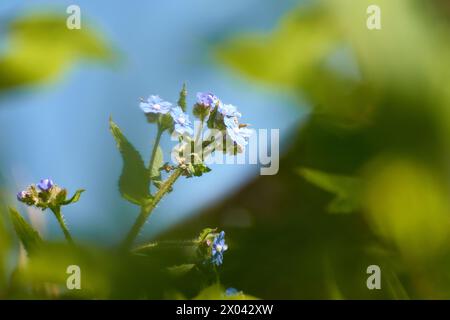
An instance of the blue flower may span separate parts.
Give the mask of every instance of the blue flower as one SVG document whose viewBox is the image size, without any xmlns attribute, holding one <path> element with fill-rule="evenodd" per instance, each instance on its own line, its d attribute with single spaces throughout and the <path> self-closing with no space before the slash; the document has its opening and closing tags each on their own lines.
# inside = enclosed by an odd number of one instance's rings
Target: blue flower
<svg viewBox="0 0 450 320">
<path fill-rule="evenodd" d="M 212 255 L 211 262 L 216 265 L 219 266 L 223 263 L 223 252 L 224 252 L 228 249 L 228 245 L 225 242 L 224 235 L 225 237 L 225 233 L 226 232 L 222 231 L 214 238 L 212 245 Z"/>
<path fill-rule="evenodd" d="M 159 114 L 166 114 L 171 111 L 172 106 L 173 105 L 169 102 L 162 100 L 159 96 L 155 95 L 151 95 L 146 101 L 141 101 L 140 103 L 140 107 L 146 114 L 150 113 Z"/>
<path fill-rule="evenodd" d="M 183 112 L 182 108 L 178 106 L 176 107 L 171 109 L 170 114 L 174 121 L 174 128 L 177 133 L 181 135 L 185 134 L 186 133 L 190 135 L 193 135 L 193 130 L 187 114 Z"/>
<path fill-rule="evenodd" d="M 234 142 L 241 148 L 248 144 L 248 140 L 253 133 L 253 130 L 240 126 L 238 122 L 236 117 L 224 117 L 224 123 L 226 127 L 227 133 L 230 138 Z"/>
<path fill-rule="evenodd" d="M 17 194 L 17 198 L 19 201 L 23 201 L 28 195 L 28 192 L 26 191 L 22 191 Z"/>
<path fill-rule="evenodd" d="M 45 191 L 49 191 L 54 185 L 53 181 L 50 179 L 42 179 L 37 185 L 40 190 Z"/>
<path fill-rule="evenodd" d="M 224 104 L 220 103 L 218 107 L 218 110 L 223 116 L 228 117 L 241 117 L 241 113 L 238 112 L 236 107 L 234 105 L 228 104 Z"/>
<path fill-rule="evenodd" d="M 203 105 L 207 107 L 214 108 L 219 102 L 219 101 L 218 97 L 211 93 L 198 92 L 197 95 L 197 103 Z"/>
<path fill-rule="evenodd" d="M 240 293 L 236 288 L 230 287 L 225 290 L 225 296 L 234 296 Z"/>
</svg>

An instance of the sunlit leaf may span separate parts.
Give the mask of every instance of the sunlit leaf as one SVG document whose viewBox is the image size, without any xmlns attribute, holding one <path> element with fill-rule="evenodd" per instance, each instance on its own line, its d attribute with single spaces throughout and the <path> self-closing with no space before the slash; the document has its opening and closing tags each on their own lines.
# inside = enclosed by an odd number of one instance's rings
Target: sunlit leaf
<svg viewBox="0 0 450 320">
<path fill-rule="evenodd" d="M 146 202 L 150 199 L 149 188 L 150 179 L 149 178 L 148 171 L 139 153 L 123 134 L 118 126 L 110 118 L 110 130 L 117 144 L 117 146 L 122 156 L 123 162 L 123 169 L 119 181 L 119 189 L 122 196 L 127 200 L 133 203 L 140 205 Z"/>
<path fill-rule="evenodd" d="M 86 190 L 82 189 L 80 189 L 75 192 L 75 193 L 71 198 L 63 202 L 62 201 L 62 205 L 66 205 L 78 202 L 81 196 L 81 194 Z"/>
<path fill-rule="evenodd" d="M 195 300 L 257 300 L 257 298 L 250 295 L 247 295 L 241 292 L 240 292 L 235 295 L 226 296 L 226 291 L 223 286 L 217 283 L 203 289 L 194 299 Z"/>
<path fill-rule="evenodd" d="M 38 247 L 42 244 L 42 240 L 38 232 L 32 228 L 14 208 L 9 208 L 10 216 L 16 233 L 27 252 L 30 253 L 34 251 Z"/>
<path fill-rule="evenodd" d="M 325 11 L 317 7 L 312 7 L 308 9 L 297 10 L 284 19 L 275 31 L 267 35 L 253 34 L 245 34 L 221 44 L 216 51 L 218 57 L 221 61 L 250 77 L 257 80 L 285 86 L 296 86 L 299 82 L 308 77 L 311 69 L 324 61 L 325 57 L 333 50 L 337 42 L 337 29 L 330 28 L 331 20 Z"/>
<path fill-rule="evenodd" d="M 438 254 L 445 249 L 450 239 L 450 221 L 448 217 L 449 204 L 447 191 L 429 169 L 406 159 L 391 159 L 387 157 L 373 161 L 368 167 L 365 181 L 364 208 L 370 223 L 375 232 L 397 247 L 401 253 L 409 258 L 419 259 L 425 261 Z"/>
<path fill-rule="evenodd" d="M 217 231 L 217 228 L 204 228 L 200 233 L 197 239 L 197 242 L 203 242 L 209 234 Z"/>
<path fill-rule="evenodd" d="M 186 112 L 187 104 L 186 102 L 187 92 L 186 84 L 184 83 L 181 91 L 180 92 L 178 103 L 178 107 L 179 105 L 183 111 Z"/>
<path fill-rule="evenodd" d="M 0 91 L 14 87 L 44 82 L 53 80 L 75 62 L 81 59 L 108 60 L 112 57 L 111 50 L 101 36 L 86 24 L 79 30 L 69 30 L 66 26 L 66 16 L 48 13 L 46 14 L 33 14 L 25 16 L 13 21 L 7 30 L 8 44 L 8 49 L 0 58 Z"/>
</svg>

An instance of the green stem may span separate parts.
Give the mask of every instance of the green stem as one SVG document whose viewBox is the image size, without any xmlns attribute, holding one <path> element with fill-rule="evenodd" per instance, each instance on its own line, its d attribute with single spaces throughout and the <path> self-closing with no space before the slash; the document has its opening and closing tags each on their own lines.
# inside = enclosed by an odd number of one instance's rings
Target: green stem
<svg viewBox="0 0 450 320">
<path fill-rule="evenodd" d="M 127 250 L 129 249 L 153 210 L 166 193 L 170 190 L 172 186 L 182 173 L 182 169 L 177 168 L 168 178 L 162 185 L 161 187 L 155 195 L 151 202 L 145 205 L 142 205 L 140 213 L 131 229 L 128 234 L 123 243 L 123 249 Z"/>
<path fill-rule="evenodd" d="M 61 208 L 59 206 L 57 207 L 50 208 L 54 214 L 63 232 L 66 239 L 70 244 L 74 244 L 73 238 L 72 237 L 65 223 L 63 216 L 61 212 Z"/>
</svg>

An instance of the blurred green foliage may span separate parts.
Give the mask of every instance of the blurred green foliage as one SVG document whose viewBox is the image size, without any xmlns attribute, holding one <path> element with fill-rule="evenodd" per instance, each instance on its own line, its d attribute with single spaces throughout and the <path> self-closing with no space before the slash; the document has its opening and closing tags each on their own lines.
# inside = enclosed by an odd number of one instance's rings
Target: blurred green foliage
<svg viewBox="0 0 450 320">
<path fill-rule="evenodd" d="M 41 83 L 54 80 L 63 72 L 75 62 L 81 59 L 107 61 L 113 58 L 111 49 L 99 34 L 91 28 L 85 27 L 79 30 L 71 30 L 66 27 L 66 16 L 50 13 L 35 13 L 13 19 L 6 29 L 6 36 L 7 50 L 0 55 L 0 91 L 11 89 L 21 86 Z"/>
<path fill-rule="evenodd" d="M 331 175 L 320 171 L 304 168 L 300 168 L 297 172 L 308 181 L 325 190 L 336 195 L 336 198 L 331 201 L 328 207 L 329 212 L 334 213 L 349 213 L 358 209 L 360 205 L 360 182 L 358 179 L 351 177 L 336 175 Z"/>
<path fill-rule="evenodd" d="M 381 9 L 382 29 L 371 31 L 366 28 L 366 9 L 373 1 L 326 0 L 309 2 L 286 16 L 273 31 L 267 34 L 245 33 L 218 45 L 216 51 L 218 59 L 241 74 L 272 89 L 288 92 L 311 105 L 310 114 L 298 132 L 289 138 L 295 141 L 282 159 L 279 175 L 271 177 L 259 177 L 234 195 L 176 230 L 169 232 L 167 236 L 188 232 L 206 222 L 224 227 L 232 241 L 223 274 L 224 281 L 263 298 L 397 299 L 418 298 L 450 298 L 450 242 L 449 163 L 450 47 L 450 12 L 445 1 L 380 0 L 376 3 Z M 373 264 L 380 265 L 382 273 L 382 290 L 367 290 L 367 267 Z"/>
</svg>

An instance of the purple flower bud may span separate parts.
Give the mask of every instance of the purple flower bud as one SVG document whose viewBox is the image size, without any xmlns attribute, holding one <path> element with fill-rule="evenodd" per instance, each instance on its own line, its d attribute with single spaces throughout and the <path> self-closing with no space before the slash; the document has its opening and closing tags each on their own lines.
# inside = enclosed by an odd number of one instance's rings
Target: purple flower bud
<svg viewBox="0 0 450 320">
<path fill-rule="evenodd" d="M 29 194 L 25 191 L 21 191 L 17 194 L 17 198 L 19 201 L 23 201 L 28 195 Z"/>
<path fill-rule="evenodd" d="M 42 179 L 37 185 L 40 190 L 45 191 L 49 191 L 54 185 L 53 181 L 50 179 Z"/>
<path fill-rule="evenodd" d="M 199 92 L 197 94 L 197 101 L 198 103 L 207 107 L 214 108 L 219 102 L 219 101 L 218 97 L 211 93 L 207 93 Z"/>
</svg>

